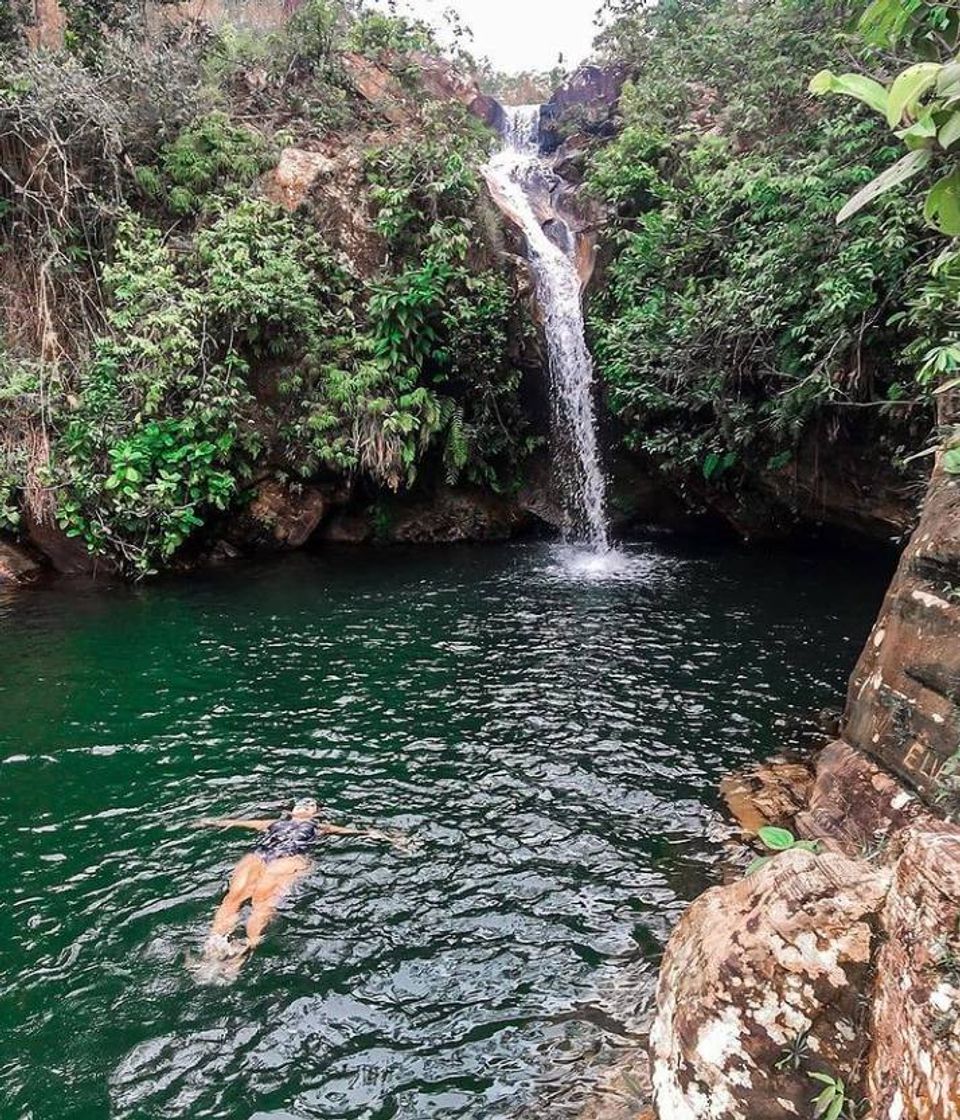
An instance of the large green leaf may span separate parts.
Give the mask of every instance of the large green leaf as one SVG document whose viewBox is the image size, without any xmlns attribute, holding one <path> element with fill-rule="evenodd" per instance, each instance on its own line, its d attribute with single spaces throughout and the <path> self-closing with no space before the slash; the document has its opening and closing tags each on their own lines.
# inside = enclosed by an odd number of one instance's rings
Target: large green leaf
<svg viewBox="0 0 960 1120">
<path fill-rule="evenodd" d="M 905 156 L 879 175 L 853 196 L 840 210 L 836 219 L 837 223 L 841 223 L 887 191 L 915 175 L 929 164 L 931 157 L 931 151 L 925 148 L 908 152 Z"/>
<path fill-rule="evenodd" d="M 944 66 L 937 78 L 937 94 L 942 97 L 948 97 L 956 95 L 960 90 L 960 62 L 955 61 Z"/>
<path fill-rule="evenodd" d="M 956 475 L 960 475 L 960 448 L 953 448 L 945 451 L 942 462 L 944 468 L 949 474 Z"/>
<path fill-rule="evenodd" d="M 934 86 L 943 67 L 938 63 L 925 63 L 916 64 L 903 71 L 895 80 L 888 92 L 886 112 L 888 123 L 892 129 L 899 124 L 905 112 L 913 112 L 920 98 L 926 91 Z"/>
<path fill-rule="evenodd" d="M 813 77 L 809 84 L 809 91 L 818 95 L 832 93 L 850 96 L 862 102 L 883 115 L 887 112 L 887 92 L 880 83 L 863 75 L 852 73 L 836 75 L 826 68 Z"/>
<path fill-rule="evenodd" d="M 784 851 L 794 846 L 795 838 L 789 830 L 773 826 L 763 826 L 758 831 L 758 835 L 762 843 L 769 849 L 773 851 Z"/>
<path fill-rule="evenodd" d="M 924 209 L 924 216 L 929 223 L 947 236 L 960 236 L 960 172 L 954 172 L 936 183 L 927 194 Z"/>
<path fill-rule="evenodd" d="M 878 45 L 890 46 L 902 35 L 913 11 L 919 6 L 919 0 L 873 0 L 859 20 L 859 29 L 868 40 Z"/>
<path fill-rule="evenodd" d="M 938 134 L 938 143 L 945 149 L 949 149 L 956 140 L 960 139 L 960 112 L 954 112 L 940 128 Z"/>
</svg>

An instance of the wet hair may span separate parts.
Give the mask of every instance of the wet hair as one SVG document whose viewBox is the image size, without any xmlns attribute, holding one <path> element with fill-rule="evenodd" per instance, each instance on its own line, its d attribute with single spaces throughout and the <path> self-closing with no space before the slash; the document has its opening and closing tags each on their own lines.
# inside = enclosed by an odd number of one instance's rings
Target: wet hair
<svg viewBox="0 0 960 1120">
<path fill-rule="evenodd" d="M 321 807 L 319 803 L 314 797 L 302 797 L 295 800 L 290 813 L 298 811 L 312 811 L 319 814 Z"/>
</svg>

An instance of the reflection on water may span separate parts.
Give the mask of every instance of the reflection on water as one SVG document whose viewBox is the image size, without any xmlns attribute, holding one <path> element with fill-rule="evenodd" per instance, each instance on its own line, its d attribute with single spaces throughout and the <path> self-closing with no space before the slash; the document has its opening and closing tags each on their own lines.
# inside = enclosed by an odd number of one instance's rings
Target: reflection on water
<svg viewBox="0 0 960 1120">
<path fill-rule="evenodd" d="M 575 1115 L 611 1056 L 643 1027 L 661 945 L 687 900 L 714 881 L 722 831 L 714 788 L 724 771 L 781 744 L 783 718 L 836 700 L 881 596 L 884 575 L 851 565 L 655 545 L 626 550 L 612 578 L 598 578 L 572 554 L 540 547 L 331 554 L 135 589 L 53 590 L 0 600 L 0 1024 L 0 1115 L 41 1117 L 478 1118 Z M 202 937 L 227 874 L 251 838 L 190 827 L 203 814 L 266 815 L 300 792 L 316 794 L 343 823 L 371 823 L 412 833 L 418 843 L 408 854 L 345 839 L 324 843 L 316 866 L 236 985 L 198 988 L 183 965 Z"/>
</svg>

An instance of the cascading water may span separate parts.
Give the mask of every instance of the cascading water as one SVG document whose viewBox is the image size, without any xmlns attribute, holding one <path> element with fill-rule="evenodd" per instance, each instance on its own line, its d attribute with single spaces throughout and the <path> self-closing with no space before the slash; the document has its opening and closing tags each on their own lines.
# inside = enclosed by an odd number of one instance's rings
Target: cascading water
<svg viewBox="0 0 960 1120">
<path fill-rule="evenodd" d="M 600 460 L 592 395 L 593 363 L 585 341 L 580 279 L 574 259 L 575 239 L 561 219 L 551 223 L 563 248 L 547 235 L 536 213 L 533 198 L 538 185 L 548 184 L 552 173 L 539 155 L 540 106 L 507 107 L 503 147 L 488 163 L 484 172 L 494 194 L 523 230 L 544 321 L 558 450 L 558 471 L 568 519 L 567 537 L 602 554 L 610 551 L 605 512 L 605 482 Z"/>
</svg>

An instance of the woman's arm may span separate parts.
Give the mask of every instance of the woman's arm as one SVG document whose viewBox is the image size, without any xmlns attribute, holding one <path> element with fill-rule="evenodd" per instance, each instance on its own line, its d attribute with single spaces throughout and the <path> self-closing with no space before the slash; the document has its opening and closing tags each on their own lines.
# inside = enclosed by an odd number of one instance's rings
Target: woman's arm
<svg viewBox="0 0 960 1120">
<path fill-rule="evenodd" d="M 408 845 L 406 838 L 400 834 L 392 834 L 376 829 L 364 829 L 347 826 L 338 826 L 326 823 L 319 826 L 319 830 L 322 834 L 338 836 L 352 836 L 383 841 L 387 842 L 399 848 L 404 848 Z"/>
<path fill-rule="evenodd" d="M 195 823 L 197 827 L 207 826 L 212 827 L 229 828 L 234 827 L 251 829 L 257 831 L 265 831 L 276 821 L 259 819 L 248 820 L 235 818 L 203 818 Z"/>
</svg>

